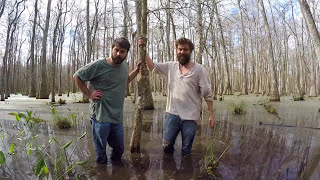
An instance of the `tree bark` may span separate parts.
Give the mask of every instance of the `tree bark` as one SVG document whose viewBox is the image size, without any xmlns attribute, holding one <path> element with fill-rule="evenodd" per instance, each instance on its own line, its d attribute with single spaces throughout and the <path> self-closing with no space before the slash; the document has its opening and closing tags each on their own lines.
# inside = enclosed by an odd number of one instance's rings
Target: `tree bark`
<svg viewBox="0 0 320 180">
<path fill-rule="evenodd" d="M 146 44 L 141 44 L 138 49 L 139 53 L 139 61 L 141 61 L 142 62 L 141 67 L 141 74 L 139 75 L 138 82 L 138 98 L 137 102 L 138 106 L 135 115 L 134 131 L 132 133 L 132 139 L 131 137 L 130 147 L 131 153 L 137 152 L 138 153 L 140 149 L 141 132 L 142 120 L 142 115 L 141 110 L 144 109 L 154 109 L 153 102 L 150 85 L 149 78 L 148 69 L 147 71 L 145 61 L 146 53 Z M 141 36 L 144 40 L 146 43 L 147 31 L 147 0 L 142 0 L 141 5 Z M 151 104 L 150 102 L 151 99 Z"/>
<path fill-rule="evenodd" d="M 238 0 L 238 5 L 240 17 L 241 24 L 242 44 L 241 52 L 242 54 L 243 74 L 242 92 L 242 94 L 247 95 L 248 93 L 248 78 L 247 67 L 247 63 L 246 48 L 245 32 L 243 18 L 241 5 L 240 7 L 240 1 L 242 0 Z"/>
<path fill-rule="evenodd" d="M 141 67 L 140 73 L 138 76 L 138 82 L 137 80 L 138 86 L 138 90 L 137 94 L 141 97 L 141 102 L 144 110 L 153 110 L 154 108 L 153 100 L 150 83 L 149 75 L 149 71 L 148 71 L 145 63 L 146 49 L 146 44 L 142 45 L 141 44 L 138 48 L 139 62 L 142 62 Z M 146 0 L 142 0 L 141 5 L 141 31 L 140 36 L 145 40 L 143 41 L 147 42 L 147 38 L 146 40 L 147 34 L 147 4 Z"/>
<path fill-rule="evenodd" d="M 311 38 L 315 48 L 316 56 L 317 54 L 318 64 L 320 61 L 320 37 L 319 32 L 317 29 L 314 19 L 310 10 L 310 8 L 306 0 L 299 0 L 299 3 L 302 14 L 307 26 L 308 32 Z M 316 96 L 316 80 L 315 75 L 312 71 L 311 76 L 311 87 L 310 89 L 309 96 Z"/>
<path fill-rule="evenodd" d="M 40 93 L 39 98 L 42 99 L 48 99 L 49 97 L 48 83 L 47 72 L 46 61 L 47 49 L 46 51 L 47 45 L 47 41 L 49 26 L 50 19 L 51 5 L 51 1 L 53 0 L 48 0 L 47 9 L 46 21 L 44 30 L 43 31 L 42 47 L 41 54 L 41 76 L 40 89 Z"/>
<path fill-rule="evenodd" d="M 51 71 L 52 84 L 51 95 L 51 102 L 54 103 L 55 101 L 55 95 L 56 77 L 56 68 L 57 46 L 57 36 L 59 25 L 60 18 L 62 14 L 62 1 L 60 1 L 58 7 L 59 11 L 57 17 L 56 23 L 54 28 L 53 39 L 52 46 L 53 44 L 52 57 L 52 62 L 50 71 Z"/>
<path fill-rule="evenodd" d="M 197 5 L 197 21 L 196 32 L 197 36 L 196 45 L 195 56 L 195 60 L 198 64 L 202 64 L 203 63 L 202 60 L 203 51 L 204 43 L 203 31 L 202 14 L 201 0 L 198 0 L 196 1 Z"/>
<path fill-rule="evenodd" d="M 30 54 L 31 64 L 30 75 L 31 79 L 30 86 L 30 90 L 29 97 L 36 97 L 36 80 L 35 63 L 35 40 L 36 28 L 37 20 L 38 8 L 37 10 L 38 4 L 38 0 L 35 0 L 35 7 L 34 18 L 32 30 L 31 47 L 31 56 Z"/>
</svg>

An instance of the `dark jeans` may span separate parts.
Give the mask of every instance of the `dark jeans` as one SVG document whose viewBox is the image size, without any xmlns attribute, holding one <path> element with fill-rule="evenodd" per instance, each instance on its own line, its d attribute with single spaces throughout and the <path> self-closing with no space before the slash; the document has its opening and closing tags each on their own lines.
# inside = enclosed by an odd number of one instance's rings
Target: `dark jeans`
<svg viewBox="0 0 320 180">
<path fill-rule="evenodd" d="M 181 120 L 179 116 L 175 115 L 169 113 L 167 117 L 164 122 L 163 131 L 163 144 L 164 152 L 167 153 L 172 153 L 174 149 L 174 146 L 176 138 L 179 132 L 181 131 L 182 143 L 182 147 L 181 151 L 183 156 L 191 153 L 192 146 L 195 135 L 196 129 L 196 122 L 192 120 Z"/>
<path fill-rule="evenodd" d="M 94 145 L 96 153 L 96 162 L 101 163 L 107 163 L 106 146 L 107 142 L 112 149 L 111 157 L 111 160 L 121 160 L 122 155 L 124 151 L 124 135 L 123 124 L 117 124 L 105 122 L 100 122 L 94 119 L 91 119 L 92 129 L 94 141 Z"/>
</svg>

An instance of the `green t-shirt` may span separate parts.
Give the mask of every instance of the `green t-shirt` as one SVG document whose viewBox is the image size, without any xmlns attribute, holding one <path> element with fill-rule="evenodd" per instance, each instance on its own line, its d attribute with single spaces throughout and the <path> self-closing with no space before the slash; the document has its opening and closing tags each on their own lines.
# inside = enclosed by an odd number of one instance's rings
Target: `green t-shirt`
<svg viewBox="0 0 320 180">
<path fill-rule="evenodd" d="M 117 66 L 112 66 L 108 64 L 105 58 L 91 62 L 75 72 L 75 75 L 80 78 L 84 82 L 89 81 L 95 90 L 100 90 L 104 93 L 103 97 L 99 100 L 90 101 L 90 105 L 91 117 L 101 122 L 122 123 L 123 121 L 123 109 L 125 96 L 128 77 L 128 65 L 126 61 L 121 64 Z"/>
</svg>

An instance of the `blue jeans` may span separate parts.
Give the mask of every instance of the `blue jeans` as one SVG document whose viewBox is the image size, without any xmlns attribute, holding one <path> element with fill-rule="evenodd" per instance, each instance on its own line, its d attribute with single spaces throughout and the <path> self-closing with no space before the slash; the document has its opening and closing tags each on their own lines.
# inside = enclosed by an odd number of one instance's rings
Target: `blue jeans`
<svg viewBox="0 0 320 180">
<path fill-rule="evenodd" d="M 180 116 L 174 115 L 169 113 L 164 122 L 163 129 L 163 149 L 165 153 L 172 153 L 174 150 L 174 146 L 176 138 L 179 132 L 181 131 L 182 143 L 182 147 L 181 151 L 183 156 L 191 153 L 192 146 L 195 135 L 197 125 L 195 121 L 191 120 L 181 120 Z"/>
<path fill-rule="evenodd" d="M 91 119 L 92 128 L 94 143 L 94 145 L 96 153 L 96 162 L 101 163 L 107 163 L 106 146 L 107 142 L 112 149 L 111 157 L 111 160 L 121 160 L 122 155 L 124 151 L 124 135 L 123 124 L 119 124 L 104 122 L 100 122 L 94 119 Z"/>
</svg>

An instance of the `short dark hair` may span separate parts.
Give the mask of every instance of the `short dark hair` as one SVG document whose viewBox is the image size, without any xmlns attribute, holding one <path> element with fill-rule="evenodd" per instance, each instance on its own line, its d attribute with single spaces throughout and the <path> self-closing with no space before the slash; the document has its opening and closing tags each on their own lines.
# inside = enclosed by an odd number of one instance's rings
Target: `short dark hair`
<svg viewBox="0 0 320 180">
<path fill-rule="evenodd" d="M 113 48 L 117 45 L 118 45 L 122 48 L 126 49 L 128 52 L 130 48 L 130 44 L 129 42 L 126 38 L 122 37 L 118 38 L 116 38 L 112 44 L 112 48 Z"/>
<path fill-rule="evenodd" d="M 175 43 L 177 49 L 179 43 L 181 45 L 188 44 L 189 46 L 191 51 L 195 50 L 194 49 L 194 44 L 188 39 L 183 37 L 181 38 L 176 40 Z"/>
</svg>

